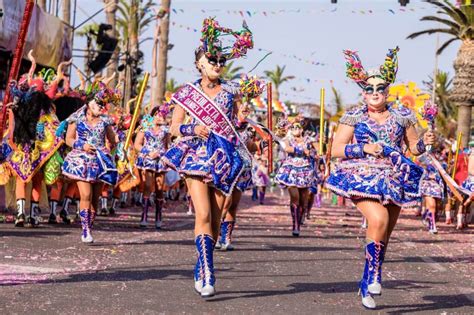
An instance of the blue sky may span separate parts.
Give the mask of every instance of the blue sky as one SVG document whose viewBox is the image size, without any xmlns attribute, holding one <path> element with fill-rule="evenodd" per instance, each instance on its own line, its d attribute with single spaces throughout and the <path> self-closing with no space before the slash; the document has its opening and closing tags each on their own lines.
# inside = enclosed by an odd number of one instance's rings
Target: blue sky
<svg viewBox="0 0 474 315">
<path fill-rule="evenodd" d="M 333 85 L 341 92 L 344 103 L 355 103 L 359 98 L 359 88 L 345 78 L 345 69 L 342 49 L 350 49 L 358 51 L 366 68 L 376 67 L 383 62 L 385 54 L 389 48 L 400 46 L 398 82 L 416 81 L 420 86 L 433 72 L 435 60 L 436 35 L 420 37 L 414 40 L 405 40 L 406 36 L 415 31 L 422 30 L 436 25 L 435 23 L 419 21 L 422 16 L 436 14 L 433 6 L 423 2 L 414 0 L 402 11 L 397 0 L 375 0 L 369 1 L 341 0 L 335 5 L 329 0 L 299 1 L 272 1 L 268 0 L 252 1 L 218 1 L 172 0 L 172 8 L 177 11 L 171 13 L 170 42 L 175 45 L 169 54 L 169 64 L 173 67 L 168 73 L 168 78 L 173 78 L 181 84 L 198 77 L 193 65 L 193 50 L 199 44 L 201 23 L 203 19 L 209 16 L 216 17 L 222 26 L 239 29 L 244 18 L 254 34 L 255 49 L 249 52 L 247 58 L 239 60 L 235 63 L 249 70 L 269 51 L 274 52 L 260 64 L 253 74 L 262 75 L 264 70 L 273 70 L 277 65 L 286 66 L 285 74 L 297 77 L 280 88 L 282 101 L 307 102 L 318 102 L 320 87 L 328 89 Z M 439 57 L 439 68 L 454 74 L 452 64 L 461 42 L 455 42 Z M 94 13 L 103 6 L 102 1 L 96 0 L 79 0 L 77 22 L 80 23 L 86 16 Z M 145 70 L 151 70 L 151 41 L 145 41 L 140 48 L 145 54 Z M 85 48 L 85 41 L 79 38 L 75 43 L 75 48 Z M 153 25 L 144 33 L 143 38 L 151 37 L 153 33 Z M 100 14 L 93 20 L 99 23 L 105 20 L 104 14 Z M 332 97 L 331 93 L 327 92 L 327 103 L 331 101 Z M 75 64 L 80 65 L 84 64 L 82 60 L 76 59 Z M 441 44 L 445 37 L 440 36 Z"/>
</svg>

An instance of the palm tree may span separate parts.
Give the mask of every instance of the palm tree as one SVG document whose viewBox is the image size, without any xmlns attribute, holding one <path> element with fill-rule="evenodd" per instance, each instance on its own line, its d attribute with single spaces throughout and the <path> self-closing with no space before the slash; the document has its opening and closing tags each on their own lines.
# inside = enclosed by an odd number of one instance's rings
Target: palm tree
<svg viewBox="0 0 474 315">
<path fill-rule="evenodd" d="M 162 104 L 165 98 L 166 83 L 167 67 L 169 44 L 169 29 L 170 15 L 169 13 L 171 4 L 171 0 L 161 0 L 161 14 L 157 14 L 160 16 L 159 35 L 158 60 L 157 66 L 156 89 L 156 100 L 156 104 Z"/>
<path fill-rule="evenodd" d="M 119 0 L 117 7 L 118 15 L 116 18 L 117 27 L 121 36 L 119 38 L 122 46 L 126 46 L 127 42 L 129 39 L 129 25 L 132 18 L 134 19 L 133 24 L 133 31 L 141 35 L 149 26 L 151 22 L 155 20 L 156 17 L 152 14 L 153 12 L 152 8 L 156 5 L 154 1 L 148 0 L 143 3 L 143 1 L 133 0 Z M 138 17 L 135 21 L 134 15 L 137 13 Z"/>
<path fill-rule="evenodd" d="M 458 108 L 451 102 L 450 97 L 452 83 L 453 79 L 449 77 L 449 73 L 442 71 L 438 71 L 436 75 L 436 88 L 435 92 L 436 96 L 435 102 L 438 106 L 439 112 L 437 117 L 437 121 L 438 129 L 443 135 L 449 138 L 454 135 L 455 130 L 451 126 L 456 125 L 453 117 L 456 117 Z M 433 79 L 431 76 L 429 81 L 424 83 L 428 90 L 433 90 Z"/>
<path fill-rule="evenodd" d="M 230 61 L 232 62 L 227 63 L 222 72 L 222 78 L 226 80 L 234 80 L 239 79 L 241 75 L 241 70 L 242 72 L 243 68 L 242 66 L 238 66 L 234 67 L 234 61 Z"/>
<path fill-rule="evenodd" d="M 457 130 L 463 134 L 463 138 L 462 145 L 466 147 L 470 137 L 472 105 L 474 107 L 474 65 L 474 8 L 470 5 L 462 5 L 459 9 L 447 0 L 425 0 L 425 1 L 439 8 L 438 12 L 443 16 L 426 16 L 421 19 L 423 21 L 432 21 L 440 23 L 444 28 L 433 28 L 411 34 L 406 38 L 413 39 L 421 35 L 440 33 L 449 35 L 449 39 L 439 47 L 437 54 L 441 54 L 451 43 L 458 40 L 462 41 L 461 45 L 456 58 L 454 62 L 455 74 L 453 81 L 453 88 L 449 98 L 458 106 L 458 125 Z"/>
<path fill-rule="evenodd" d="M 106 18 L 106 23 L 112 26 L 112 30 L 110 31 L 112 35 L 111 37 L 117 38 L 118 36 L 116 19 L 116 15 L 118 0 L 103 0 L 105 6 Z M 109 63 L 107 67 L 107 75 L 108 77 L 117 71 L 118 61 L 118 49 L 116 48 Z M 116 79 L 114 78 L 111 83 L 111 87 L 116 85 Z"/>
<path fill-rule="evenodd" d="M 166 82 L 166 91 L 169 92 L 174 93 L 179 87 L 177 83 L 177 81 L 175 81 L 173 77 Z"/>
<path fill-rule="evenodd" d="M 120 39 L 122 52 L 127 52 L 132 62 L 131 64 L 127 62 L 127 68 L 125 80 L 126 87 L 124 94 L 124 101 L 126 102 L 132 97 L 138 82 L 138 78 L 133 73 L 134 71 L 142 61 L 143 57 L 139 50 L 139 36 L 145 31 L 148 26 L 155 18 L 151 10 L 155 4 L 152 0 L 147 0 L 144 2 L 141 0 L 119 0 L 117 8 L 119 14 L 117 18 L 117 25 L 122 36 Z"/>
<path fill-rule="evenodd" d="M 281 85 L 282 84 L 290 80 L 296 78 L 293 76 L 283 76 L 283 73 L 286 67 L 286 66 L 281 67 L 277 65 L 276 69 L 273 71 L 264 71 L 264 73 L 267 79 L 269 79 L 272 83 L 272 94 L 273 99 L 278 100 L 279 100 L 279 92 L 278 90 Z"/>
</svg>

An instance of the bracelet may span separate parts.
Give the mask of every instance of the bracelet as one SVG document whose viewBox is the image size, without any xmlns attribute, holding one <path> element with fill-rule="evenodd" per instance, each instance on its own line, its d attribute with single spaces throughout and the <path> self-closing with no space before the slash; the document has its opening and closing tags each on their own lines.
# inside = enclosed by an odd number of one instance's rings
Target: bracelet
<svg viewBox="0 0 474 315">
<path fill-rule="evenodd" d="M 303 154 L 303 149 L 299 147 L 294 147 L 294 154 L 298 156 L 302 156 Z"/>
<path fill-rule="evenodd" d="M 346 158 L 361 158 L 365 157 L 365 152 L 363 151 L 364 145 L 363 143 L 357 144 L 349 144 L 345 146 L 345 150 L 344 151 Z"/>
<path fill-rule="evenodd" d="M 80 139 L 79 139 L 75 141 L 73 145 L 73 149 L 85 150 L 84 149 L 85 141 L 84 141 Z"/>
<path fill-rule="evenodd" d="M 194 136 L 195 134 L 194 130 L 196 125 L 194 124 L 182 124 L 179 129 L 181 135 L 186 136 Z"/>
<path fill-rule="evenodd" d="M 419 154 L 422 154 L 426 152 L 426 147 L 424 142 L 423 139 L 421 139 L 417 142 L 416 147 L 416 148 Z"/>
</svg>

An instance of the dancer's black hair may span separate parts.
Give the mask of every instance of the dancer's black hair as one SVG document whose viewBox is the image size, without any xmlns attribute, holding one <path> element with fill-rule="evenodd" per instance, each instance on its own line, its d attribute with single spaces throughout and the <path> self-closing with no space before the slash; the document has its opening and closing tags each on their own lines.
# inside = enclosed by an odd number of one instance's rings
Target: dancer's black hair
<svg viewBox="0 0 474 315">
<path fill-rule="evenodd" d="M 37 124 L 42 111 L 45 113 L 49 113 L 52 108 L 52 100 L 43 92 L 34 91 L 29 98 L 20 100 L 17 105 L 12 109 L 14 114 L 15 126 L 13 134 L 13 139 L 16 144 L 23 144 L 21 145 L 31 144 L 33 150 L 36 137 Z"/>
<path fill-rule="evenodd" d="M 54 100 L 54 102 L 56 109 L 56 117 L 57 115 L 59 121 L 63 121 L 67 119 L 69 116 L 75 112 L 85 104 L 85 101 L 82 99 L 77 97 L 63 96 Z"/>
</svg>

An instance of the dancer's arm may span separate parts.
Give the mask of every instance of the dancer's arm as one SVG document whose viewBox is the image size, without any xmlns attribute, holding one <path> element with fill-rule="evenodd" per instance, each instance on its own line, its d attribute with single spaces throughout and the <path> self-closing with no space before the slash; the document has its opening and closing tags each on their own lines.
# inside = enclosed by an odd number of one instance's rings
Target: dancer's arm
<svg viewBox="0 0 474 315">
<path fill-rule="evenodd" d="M 108 141 L 109 141 L 111 149 L 115 147 L 117 143 L 116 139 L 116 135 L 112 127 L 110 125 L 106 127 L 106 136 Z"/>
<path fill-rule="evenodd" d="M 419 137 L 414 125 L 411 125 L 406 128 L 405 137 L 405 141 L 411 153 L 416 156 L 423 154 L 426 150 L 426 146 L 435 144 L 435 136 L 432 131 L 428 131 L 424 134 L 422 138 Z"/>
<path fill-rule="evenodd" d="M 143 148 L 144 138 L 144 133 L 143 131 L 139 131 L 137 134 L 137 135 L 134 142 L 134 147 L 137 152 L 141 152 L 142 148 Z"/>
<path fill-rule="evenodd" d="M 67 130 L 66 137 L 66 143 L 69 147 L 73 147 L 74 143 L 76 140 L 76 124 L 74 123 L 69 123 Z"/>
<path fill-rule="evenodd" d="M 198 125 L 193 126 L 189 125 L 183 125 L 185 117 L 185 113 L 184 109 L 180 106 L 176 105 L 173 112 L 172 120 L 170 129 L 170 133 L 174 136 L 190 136 L 194 135 L 202 138 L 207 139 L 209 132 L 208 128 L 206 126 Z M 185 134 L 182 133 L 185 132 Z"/>
</svg>

